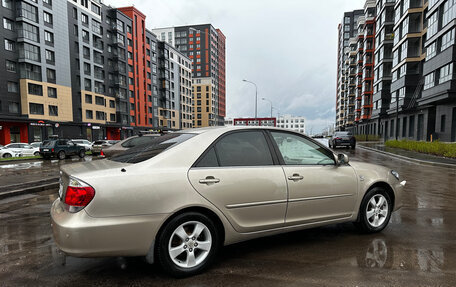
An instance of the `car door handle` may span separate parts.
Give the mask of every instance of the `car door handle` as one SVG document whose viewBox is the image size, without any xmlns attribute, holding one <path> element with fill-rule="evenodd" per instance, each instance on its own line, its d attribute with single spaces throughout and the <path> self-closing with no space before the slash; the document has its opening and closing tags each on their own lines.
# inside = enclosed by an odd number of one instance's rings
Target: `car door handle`
<svg viewBox="0 0 456 287">
<path fill-rule="evenodd" d="M 221 179 L 215 178 L 212 176 L 208 176 L 204 179 L 200 179 L 199 182 L 199 183 L 204 184 L 210 185 L 211 184 L 219 183 Z"/>
<path fill-rule="evenodd" d="M 298 174 L 293 174 L 293 175 L 288 177 L 289 180 L 298 181 L 303 179 L 304 177 Z"/>
</svg>

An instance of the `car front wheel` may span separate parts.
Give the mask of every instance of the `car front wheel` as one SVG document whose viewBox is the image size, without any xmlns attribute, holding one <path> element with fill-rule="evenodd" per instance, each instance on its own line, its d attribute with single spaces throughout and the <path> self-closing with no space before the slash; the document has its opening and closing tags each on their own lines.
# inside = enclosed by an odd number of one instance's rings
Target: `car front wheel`
<svg viewBox="0 0 456 287">
<path fill-rule="evenodd" d="M 359 229 L 364 232 L 369 233 L 379 232 L 384 229 L 387 225 L 390 219 L 393 207 L 391 199 L 388 193 L 384 189 L 379 187 L 376 187 L 367 192 L 361 204 L 359 214 L 358 220 L 356 224 Z"/>
<path fill-rule="evenodd" d="M 39 156 L 40 154 L 38 151 L 36 153 L 35 151 L 33 155 L 35 156 Z"/>
<path fill-rule="evenodd" d="M 203 214 L 190 212 L 179 215 L 172 219 L 164 228 L 160 234 L 157 241 L 157 258 L 164 271 L 175 277 L 185 277 L 194 275 L 200 273 L 210 265 L 215 258 L 220 246 L 220 236 L 213 221 Z"/>
<path fill-rule="evenodd" d="M 7 153 L 6 152 L 3 156 L 3 158 L 10 158 L 13 156 L 11 154 Z"/>
</svg>

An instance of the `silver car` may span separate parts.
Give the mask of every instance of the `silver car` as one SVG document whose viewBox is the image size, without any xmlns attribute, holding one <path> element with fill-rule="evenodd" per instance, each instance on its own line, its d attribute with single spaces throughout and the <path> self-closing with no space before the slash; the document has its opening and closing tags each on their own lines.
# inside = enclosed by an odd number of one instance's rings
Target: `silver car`
<svg viewBox="0 0 456 287">
<path fill-rule="evenodd" d="M 211 264 L 222 246 L 259 237 L 335 223 L 354 222 L 363 232 L 378 232 L 384 229 L 390 220 L 391 213 L 401 207 L 404 182 L 397 172 L 381 166 L 357 162 L 349 162 L 345 154 L 335 155 L 330 149 L 299 133 L 275 128 L 247 127 L 225 127 L 187 130 L 158 137 L 151 143 L 135 147 L 110 159 L 61 166 L 59 197 L 53 204 L 51 211 L 54 238 L 61 250 L 69 255 L 81 257 L 116 256 L 145 256 L 148 262 L 157 262 L 172 276 L 181 277 L 200 273 Z"/>
</svg>

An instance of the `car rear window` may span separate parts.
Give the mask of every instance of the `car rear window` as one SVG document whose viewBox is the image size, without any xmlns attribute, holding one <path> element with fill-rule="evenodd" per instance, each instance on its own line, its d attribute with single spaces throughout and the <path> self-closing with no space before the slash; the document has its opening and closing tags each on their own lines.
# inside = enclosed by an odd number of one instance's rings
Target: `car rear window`
<svg viewBox="0 0 456 287">
<path fill-rule="evenodd" d="M 172 133 L 157 137 L 153 137 L 153 140 L 141 145 L 136 146 L 109 159 L 109 160 L 117 162 L 132 163 L 138 163 L 150 159 L 164 151 L 177 145 L 195 136 L 195 134 L 181 133 Z"/>
<path fill-rule="evenodd" d="M 104 143 L 104 141 L 96 141 L 95 140 L 94 145 L 100 145 Z"/>
<path fill-rule="evenodd" d="M 54 141 L 45 141 L 42 143 L 42 147 L 50 147 L 54 145 Z"/>
<path fill-rule="evenodd" d="M 353 135 L 349 132 L 337 132 L 336 131 L 335 136 L 350 136 Z"/>
</svg>

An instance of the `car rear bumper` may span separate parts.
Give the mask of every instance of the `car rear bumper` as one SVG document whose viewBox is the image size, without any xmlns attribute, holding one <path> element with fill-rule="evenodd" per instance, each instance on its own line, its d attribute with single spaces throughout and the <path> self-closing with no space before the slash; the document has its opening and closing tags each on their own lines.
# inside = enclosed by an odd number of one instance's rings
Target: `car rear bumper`
<svg viewBox="0 0 456 287">
<path fill-rule="evenodd" d="M 335 140 L 335 145 L 338 146 L 350 146 L 351 144 L 350 140 L 337 140 L 336 142 Z"/>
<path fill-rule="evenodd" d="M 71 213 L 67 211 L 59 198 L 53 204 L 51 208 L 51 222 L 54 239 L 58 247 L 65 253 L 72 256 L 81 257 L 120 256 L 143 256 L 147 254 L 161 225 L 167 216 L 166 214 L 96 218 L 92 217 L 84 210 L 75 213 Z"/>
</svg>

